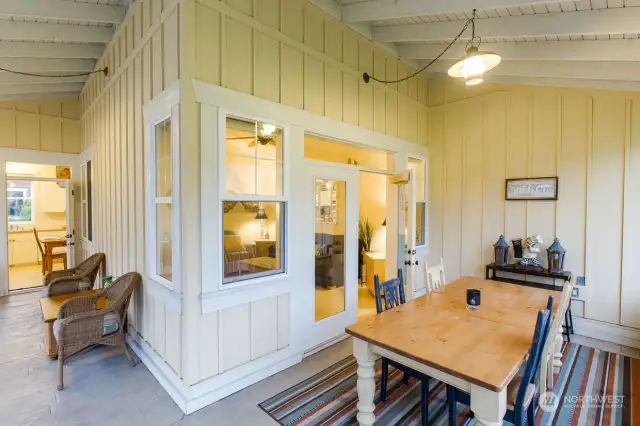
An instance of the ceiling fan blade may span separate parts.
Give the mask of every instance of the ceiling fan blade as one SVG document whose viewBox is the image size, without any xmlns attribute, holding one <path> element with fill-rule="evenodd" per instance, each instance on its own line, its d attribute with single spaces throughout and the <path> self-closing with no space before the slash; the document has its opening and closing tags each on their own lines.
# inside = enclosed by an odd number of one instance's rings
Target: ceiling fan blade
<svg viewBox="0 0 640 426">
<path fill-rule="evenodd" d="M 255 137 L 253 136 L 249 136 L 247 137 L 239 137 L 225 138 L 228 140 L 242 140 L 251 139 L 255 139 Z"/>
<path fill-rule="evenodd" d="M 249 143 L 248 147 L 250 148 L 255 147 L 256 143 L 255 139 Z"/>
<path fill-rule="evenodd" d="M 269 140 L 268 144 L 273 146 L 277 146 L 277 142 L 273 139 L 272 139 L 270 140 Z"/>
</svg>

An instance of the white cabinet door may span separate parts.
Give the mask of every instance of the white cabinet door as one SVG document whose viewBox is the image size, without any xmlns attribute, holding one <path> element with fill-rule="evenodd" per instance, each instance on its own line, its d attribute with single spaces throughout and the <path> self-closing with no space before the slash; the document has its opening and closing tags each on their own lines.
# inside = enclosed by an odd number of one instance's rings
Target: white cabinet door
<svg viewBox="0 0 640 426">
<path fill-rule="evenodd" d="M 35 264 L 37 263 L 37 249 L 34 237 L 33 239 L 26 236 L 21 235 L 13 238 L 12 247 L 11 251 L 14 265 Z"/>
</svg>

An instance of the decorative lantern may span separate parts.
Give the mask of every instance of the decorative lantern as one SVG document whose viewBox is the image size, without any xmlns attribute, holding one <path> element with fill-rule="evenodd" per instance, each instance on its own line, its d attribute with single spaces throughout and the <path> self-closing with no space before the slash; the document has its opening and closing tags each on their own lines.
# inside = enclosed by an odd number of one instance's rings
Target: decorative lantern
<svg viewBox="0 0 640 426">
<path fill-rule="evenodd" d="M 562 247 L 558 238 L 555 238 L 553 244 L 548 248 L 547 248 L 548 268 L 551 272 L 562 272 L 564 265 L 566 250 Z"/>
<path fill-rule="evenodd" d="M 504 235 L 501 235 L 495 245 L 494 243 L 495 257 L 495 266 L 505 266 L 508 264 L 508 260 L 509 246 L 504 237 Z"/>
</svg>

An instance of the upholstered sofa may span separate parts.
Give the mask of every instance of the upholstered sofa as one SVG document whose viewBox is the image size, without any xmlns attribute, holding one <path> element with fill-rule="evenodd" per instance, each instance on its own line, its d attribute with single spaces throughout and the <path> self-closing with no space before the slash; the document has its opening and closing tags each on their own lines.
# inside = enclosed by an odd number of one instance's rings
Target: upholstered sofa
<svg viewBox="0 0 640 426">
<path fill-rule="evenodd" d="M 225 277 L 237 275 L 248 270 L 244 266 L 243 268 L 242 260 L 244 260 L 256 257 L 256 249 L 255 245 L 243 244 L 241 239 L 238 235 L 230 234 L 225 231 L 224 240 L 224 260 L 225 258 L 224 273 Z"/>
</svg>

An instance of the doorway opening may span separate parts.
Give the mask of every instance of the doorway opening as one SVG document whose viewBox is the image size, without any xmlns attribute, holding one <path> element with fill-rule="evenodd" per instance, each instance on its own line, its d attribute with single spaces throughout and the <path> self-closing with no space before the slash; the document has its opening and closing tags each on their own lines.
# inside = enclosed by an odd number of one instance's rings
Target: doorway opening
<svg viewBox="0 0 640 426">
<path fill-rule="evenodd" d="M 384 282 L 386 275 L 386 230 L 387 174 L 361 171 L 359 175 L 360 190 L 359 195 L 359 225 L 358 229 L 359 249 L 358 317 L 376 314 L 374 275 L 378 275 L 380 282 Z"/>
<path fill-rule="evenodd" d="M 51 271 L 70 267 L 71 253 L 68 235 L 70 227 L 70 199 L 69 180 L 57 178 L 68 172 L 69 168 L 54 165 L 6 162 L 7 238 L 9 276 L 9 291 L 20 291 L 42 287 L 44 275 Z"/>
</svg>

